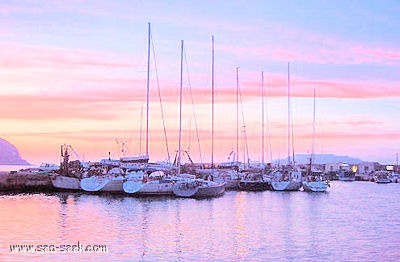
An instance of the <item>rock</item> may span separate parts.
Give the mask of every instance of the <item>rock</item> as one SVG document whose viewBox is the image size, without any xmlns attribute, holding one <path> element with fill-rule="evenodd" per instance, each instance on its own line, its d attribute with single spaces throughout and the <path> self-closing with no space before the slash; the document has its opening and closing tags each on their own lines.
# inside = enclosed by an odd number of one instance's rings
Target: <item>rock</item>
<svg viewBox="0 0 400 262">
<path fill-rule="evenodd" d="M 0 138 L 0 165 L 31 165 L 26 160 L 22 159 L 16 147 L 7 141 L 3 139 Z"/>
</svg>

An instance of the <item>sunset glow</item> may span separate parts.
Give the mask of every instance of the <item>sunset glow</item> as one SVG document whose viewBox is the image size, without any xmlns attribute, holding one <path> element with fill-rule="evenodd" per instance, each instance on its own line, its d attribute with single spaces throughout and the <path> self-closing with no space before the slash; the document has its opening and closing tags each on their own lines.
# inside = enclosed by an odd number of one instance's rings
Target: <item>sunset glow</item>
<svg viewBox="0 0 400 262">
<path fill-rule="evenodd" d="M 236 149 L 236 70 L 239 66 L 239 84 L 241 92 L 240 117 L 240 157 L 243 161 L 245 135 L 248 143 L 250 160 L 261 161 L 261 71 L 265 74 L 265 132 L 266 144 L 271 145 L 273 159 L 285 158 L 287 153 L 287 66 L 290 62 L 293 125 L 295 153 L 303 154 L 311 152 L 313 127 L 313 90 L 316 89 L 316 153 L 329 153 L 360 158 L 365 161 L 378 161 L 382 163 L 394 163 L 400 147 L 400 122 L 396 120 L 400 112 L 400 38 L 398 34 L 400 4 L 395 1 L 365 1 L 351 4 L 346 1 L 332 1 L 295 3 L 291 1 L 234 1 L 230 3 L 210 1 L 171 1 L 78 1 L 7 1 L 0 2 L 0 137 L 15 145 L 23 158 L 32 163 L 50 162 L 57 163 L 59 159 L 59 146 L 64 143 L 71 144 L 86 160 L 97 161 L 101 158 L 120 156 L 117 142 L 126 141 L 130 155 L 143 154 L 145 147 L 147 51 L 147 25 L 152 24 L 150 79 L 149 153 L 151 161 L 161 161 L 167 159 L 166 136 L 171 161 L 178 147 L 179 115 L 180 41 L 185 40 L 183 83 L 183 147 L 190 151 L 194 161 L 200 161 L 200 148 L 203 161 L 209 162 L 211 152 L 211 37 L 215 36 L 215 161 L 226 161 L 230 152 Z M 271 161 L 268 145 L 265 161 Z M 163 114 L 166 132 L 165 136 L 162 116 Z"/>
</svg>

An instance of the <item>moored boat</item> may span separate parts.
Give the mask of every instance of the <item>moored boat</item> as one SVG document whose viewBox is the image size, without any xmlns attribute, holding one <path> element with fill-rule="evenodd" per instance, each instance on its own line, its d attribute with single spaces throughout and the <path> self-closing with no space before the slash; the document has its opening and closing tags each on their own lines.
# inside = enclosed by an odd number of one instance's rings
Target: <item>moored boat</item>
<svg viewBox="0 0 400 262">
<path fill-rule="evenodd" d="M 196 179 L 196 182 L 199 184 L 197 192 L 194 195 L 194 197 L 200 197 L 198 198 L 209 197 L 215 197 L 223 195 L 225 192 L 225 184 L 224 182 L 220 183 L 218 182 L 201 179 Z"/>
<path fill-rule="evenodd" d="M 271 186 L 272 190 L 277 191 L 299 191 L 302 186 L 302 176 L 300 171 L 276 171 L 273 176 L 271 183 Z"/>
<path fill-rule="evenodd" d="M 381 184 L 391 183 L 392 182 L 390 178 L 389 173 L 385 171 L 377 171 L 374 176 L 373 178 L 374 182 Z"/>
<path fill-rule="evenodd" d="M 87 175 L 87 165 L 83 162 L 79 160 L 69 161 L 70 154 L 69 156 L 68 148 L 72 149 L 76 155 L 75 151 L 71 145 L 61 145 L 61 156 L 62 160 L 59 169 L 55 171 L 50 171 L 52 172 L 51 179 L 52 184 L 55 189 L 62 190 L 81 190 L 80 183 L 82 178 Z M 42 170 L 47 168 L 47 170 L 51 170 L 56 167 L 51 165 L 42 164 Z"/>
<path fill-rule="evenodd" d="M 356 177 L 355 179 L 355 173 L 353 171 L 349 170 L 343 170 L 339 172 L 339 178 L 338 176 L 339 181 L 346 181 L 348 182 L 355 181 Z"/>
<path fill-rule="evenodd" d="M 307 175 L 305 180 L 302 182 L 303 190 L 307 192 L 325 192 L 330 186 L 330 185 L 329 181 L 324 179 L 322 172 L 311 172 L 311 173 Z"/>
<path fill-rule="evenodd" d="M 266 181 L 261 173 L 247 173 L 239 180 L 238 185 L 239 190 L 248 191 L 264 191 L 270 189 L 270 182 Z"/>
</svg>

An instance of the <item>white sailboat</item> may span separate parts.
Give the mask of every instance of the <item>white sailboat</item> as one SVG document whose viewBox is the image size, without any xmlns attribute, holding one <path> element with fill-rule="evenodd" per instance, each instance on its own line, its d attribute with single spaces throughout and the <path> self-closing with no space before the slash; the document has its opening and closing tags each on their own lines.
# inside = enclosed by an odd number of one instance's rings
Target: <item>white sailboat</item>
<svg viewBox="0 0 400 262">
<path fill-rule="evenodd" d="M 98 165 L 94 165 L 89 169 L 88 173 L 89 177 L 82 179 L 80 183 L 81 188 L 86 191 L 91 192 L 97 192 L 97 191 L 101 192 L 122 193 L 123 191 L 123 183 L 125 179 L 125 172 L 118 166 L 113 166 L 100 164 Z"/>
<path fill-rule="evenodd" d="M 262 140 L 261 159 L 262 157 L 261 165 L 256 165 L 258 166 L 251 168 L 250 165 L 245 172 L 242 172 L 243 175 L 240 180 L 238 184 L 239 189 L 245 191 L 264 191 L 270 189 L 270 183 L 264 175 L 265 164 L 264 163 L 264 75 L 261 71 L 261 79 L 262 77 L 261 86 L 262 92 L 261 96 L 262 100 L 262 122 L 261 120 L 262 126 Z M 237 83 L 237 90 L 239 85 Z"/>
<path fill-rule="evenodd" d="M 291 156 L 291 124 L 292 126 L 291 119 L 291 104 L 290 100 L 291 96 L 290 91 L 290 65 L 288 62 L 288 124 L 288 163 L 287 167 L 282 170 L 278 171 L 274 173 L 272 178 L 271 185 L 272 189 L 276 191 L 298 191 L 302 186 L 302 175 L 300 171 L 296 170 L 295 164 L 292 165 L 291 159 L 290 154 Z"/>
<path fill-rule="evenodd" d="M 147 95 L 146 118 L 146 152 L 144 156 L 134 157 L 130 157 L 131 160 L 144 160 L 139 164 L 136 162 L 130 164 L 123 164 L 128 170 L 127 175 L 122 188 L 125 193 L 144 196 L 151 195 L 173 195 L 172 189 L 173 181 L 167 178 L 164 172 L 170 169 L 170 165 L 151 163 L 148 162 L 149 158 L 149 112 L 150 86 L 149 82 L 150 78 L 150 67 L 151 33 L 151 24 L 148 22 L 148 38 L 147 69 L 147 79 L 146 83 Z M 121 159 L 121 163 L 126 162 Z M 127 158 L 123 159 L 127 161 Z"/>
<path fill-rule="evenodd" d="M 313 134 L 312 153 L 310 159 L 309 168 L 302 185 L 303 186 L 303 190 L 307 192 L 325 192 L 330 186 L 330 182 L 325 179 L 322 171 L 316 171 L 312 169 L 313 160 L 315 155 L 315 104 L 315 96 L 316 98 L 315 92 L 315 88 L 314 91 L 314 96 L 313 117 Z"/>
<path fill-rule="evenodd" d="M 184 43 L 182 39 L 181 44 L 181 59 L 180 82 L 180 93 L 179 126 L 179 144 L 177 166 L 178 164 L 178 172 L 177 177 L 179 178 L 183 177 L 186 179 L 180 179 L 176 181 L 174 186 L 173 191 L 176 196 L 185 197 L 213 197 L 217 196 L 222 195 L 225 191 L 224 183 L 220 183 L 215 181 L 211 181 L 197 178 L 189 178 L 192 176 L 189 174 L 180 174 L 181 170 L 182 136 L 182 105 L 183 89 L 182 85 L 183 79 L 182 80 L 183 70 L 183 51 Z M 214 61 L 214 37 L 212 37 L 212 56 Z M 215 175 L 214 173 L 213 160 L 213 155 L 212 158 L 211 177 Z M 213 64 L 213 70 L 214 72 L 214 63 Z M 213 89 L 214 87 L 214 80 L 213 82 Z"/>
</svg>

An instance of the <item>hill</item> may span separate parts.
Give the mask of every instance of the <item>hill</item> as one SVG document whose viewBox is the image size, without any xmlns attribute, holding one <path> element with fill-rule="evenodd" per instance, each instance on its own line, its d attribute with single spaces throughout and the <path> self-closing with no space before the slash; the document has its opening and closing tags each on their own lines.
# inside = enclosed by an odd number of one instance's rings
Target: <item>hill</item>
<svg viewBox="0 0 400 262">
<path fill-rule="evenodd" d="M 22 159 L 16 147 L 7 141 L 3 139 L 0 138 L 0 165 L 31 165 L 26 160 Z"/>
</svg>

